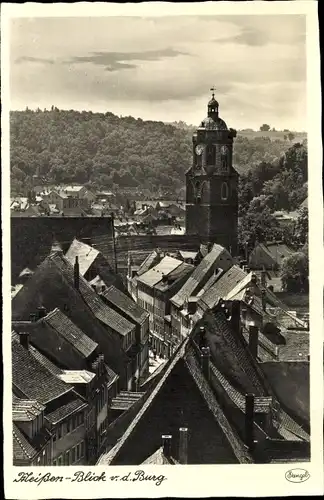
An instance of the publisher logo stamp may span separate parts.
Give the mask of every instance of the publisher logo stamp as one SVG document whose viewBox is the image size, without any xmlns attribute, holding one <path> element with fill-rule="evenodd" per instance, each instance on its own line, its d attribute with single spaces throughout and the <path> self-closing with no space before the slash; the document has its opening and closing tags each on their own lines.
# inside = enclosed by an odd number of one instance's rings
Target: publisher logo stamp
<svg viewBox="0 0 324 500">
<path fill-rule="evenodd" d="M 285 477 L 287 481 L 294 483 L 299 483 L 307 481 L 310 477 L 310 475 L 308 471 L 304 469 L 297 468 L 289 470 L 285 473 Z"/>
</svg>

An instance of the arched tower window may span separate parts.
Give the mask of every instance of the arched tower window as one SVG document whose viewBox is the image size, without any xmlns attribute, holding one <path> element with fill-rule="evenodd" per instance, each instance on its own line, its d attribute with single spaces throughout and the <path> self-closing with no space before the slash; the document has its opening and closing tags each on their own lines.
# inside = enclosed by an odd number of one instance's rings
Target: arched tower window
<svg viewBox="0 0 324 500">
<path fill-rule="evenodd" d="M 216 158 L 216 146 L 211 144 L 207 146 L 206 157 L 206 161 L 207 165 L 211 166 L 215 164 Z"/>
<path fill-rule="evenodd" d="M 227 182 L 223 182 L 221 186 L 221 199 L 223 200 L 227 200 L 229 195 L 229 188 Z"/>
</svg>

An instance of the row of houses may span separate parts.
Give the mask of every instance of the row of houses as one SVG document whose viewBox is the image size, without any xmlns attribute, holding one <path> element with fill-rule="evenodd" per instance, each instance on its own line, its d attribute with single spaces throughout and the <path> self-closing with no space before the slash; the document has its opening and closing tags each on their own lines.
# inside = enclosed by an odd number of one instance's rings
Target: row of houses
<svg viewBox="0 0 324 500">
<path fill-rule="evenodd" d="M 306 318 L 299 318 L 297 313 L 280 300 L 268 285 L 267 280 L 268 275 L 266 270 L 256 272 L 238 265 L 226 249 L 216 243 L 209 251 L 203 248 L 198 252 L 178 252 L 170 254 L 156 250 L 150 253 L 139 267 L 132 265 L 132 252 L 129 252 L 128 273 L 127 279 L 129 292 L 135 301 L 149 313 L 152 344 L 160 354 L 168 358 L 185 337 L 187 337 L 196 322 L 202 317 L 205 312 L 214 308 L 219 300 L 239 300 L 242 304 L 242 317 L 246 323 L 266 328 L 277 328 L 278 318 L 280 319 L 282 328 L 307 328 Z"/>
<path fill-rule="evenodd" d="M 127 465 L 228 464 L 271 463 L 308 461 L 310 454 L 309 417 L 309 382 L 307 341 L 296 349 L 303 353 L 303 358 L 296 361 L 272 360 L 260 360 L 259 341 L 260 332 L 257 325 L 242 320 L 241 300 L 237 300 L 238 292 L 234 290 L 232 300 L 219 300 L 213 309 L 207 309 L 174 351 L 168 361 L 147 380 L 147 394 L 140 409 L 118 435 L 118 439 L 108 447 L 98 461 L 98 465 Z M 291 344 L 287 349 L 295 360 Z M 297 384 L 299 388 L 297 397 L 295 389 Z"/>
<path fill-rule="evenodd" d="M 158 249 L 148 254 L 139 266 L 134 265 L 129 254 L 127 290 L 123 282 L 98 250 L 75 239 L 64 255 L 58 244 L 54 244 L 50 255 L 35 269 L 21 273 L 20 288 L 13 294 L 12 305 L 13 437 L 14 461 L 15 465 L 64 465 L 93 464 L 139 465 L 143 463 L 250 463 L 309 458 L 309 430 L 307 378 L 309 360 L 308 331 L 276 298 L 274 294 L 263 286 L 255 273 L 242 269 L 222 246 L 200 247 L 199 251 L 175 251 L 169 255 Z M 164 352 L 167 361 L 150 374 L 148 351 L 150 346 Z M 298 399 L 292 389 L 298 384 Z"/>
<path fill-rule="evenodd" d="M 100 252 L 75 239 L 65 255 L 58 244 L 54 243 L 51 252 L 35 270 L 25 270 L 21 275 L 19 288 L 14 291 L 12 299 L 12 367 L 13 397 L 13 448 L 15 465 L 63 465 L 94 464 L 102 452 L 111 426 L 129 409 L 137 405 L 143 396 L 141 385 L 149 375 L 149 314 L 132 300 L 118 275 L 114 273 Z"/>
</svg>

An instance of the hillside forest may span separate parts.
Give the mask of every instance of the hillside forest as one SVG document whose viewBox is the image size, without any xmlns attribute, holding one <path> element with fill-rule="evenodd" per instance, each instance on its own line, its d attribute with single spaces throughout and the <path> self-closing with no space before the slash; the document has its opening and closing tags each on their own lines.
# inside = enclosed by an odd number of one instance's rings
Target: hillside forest
<svg viewBox="0 0 324 500">
<path fill-rule="evenodd" d="M 185 173 L 192 161 L 192 137 L 193 127 L 180 122 L 170 124 L 127 117 L 119 117 L 109 112 L 100 113 L 60 110 L 53 106 L 50 110 L 37 110 L 13 111 L 10 116 L 11 178 L 11 195 L 28 195 L 37 179 L 37 184 L 50 183 L 81 183 L 92 189 L 145 190 L 150 192 L 153 198 L 158 192 L 165 196 L 184 197 Z M 234 165 L 240 175 L 239 194 L 239 239 L 241 248 L 252 248 L 255 242 L 279 238 L 298 245 L 306 242 L 305 230 L 301 230 L 305 225 L 305 211 L 301 213 L 296 225 L 279 226 L 273 214 L 279 210 L 296 211 L 307 196 L 307 141 L 305 135 L 268 130 L 261 131 L 239 131 L 234 144 Z"/>
</svg>

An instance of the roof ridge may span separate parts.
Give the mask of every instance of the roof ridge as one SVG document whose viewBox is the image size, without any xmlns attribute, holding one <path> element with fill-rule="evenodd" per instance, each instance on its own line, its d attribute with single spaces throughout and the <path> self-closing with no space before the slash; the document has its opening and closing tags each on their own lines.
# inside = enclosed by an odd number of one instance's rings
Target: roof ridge
<svg viewBox="0 0 324 500">
<path fill-rule="evenodd" d="M 180 359 L 184 356 L 185 352 L 187 346 L 189 341 L 189 337 L 187 337 L 180 345 L 177 350 L 174 354 L 173 358 L 170 358 L 170 363 L 165 365 L 165 372 L 152 392 L 148 397 L 144 404 L 136 416 L 131 422 L 120 440 L 107 454 L 107 464 L 109 465 L 116 456 L 120 450 L 122 446 L 127 440 L 133 431 L 136 427 L 139 421 L 146 412 L 163 386 L 167 379 L 169 375 L 172 371 Z M 103 460 L 105 455 L 102 455 L 100 460 Z M 99 465 L 102 462 L 98 462 Z"/>
<path fill-rule="evenodd" d="M 15 438 L 19 445 L 22 449 L 23 451 L 27 456 L 27 457 L 31 459 L 32 457 L 28 452 L 26 448 L 24 446 L 21 440 L 14 429 L 13 428 L 13 433 L 15 437 Z M 20 431 L 18 432 L 21 432 L 20 429 L 16 428 Z"/>
</svg>

